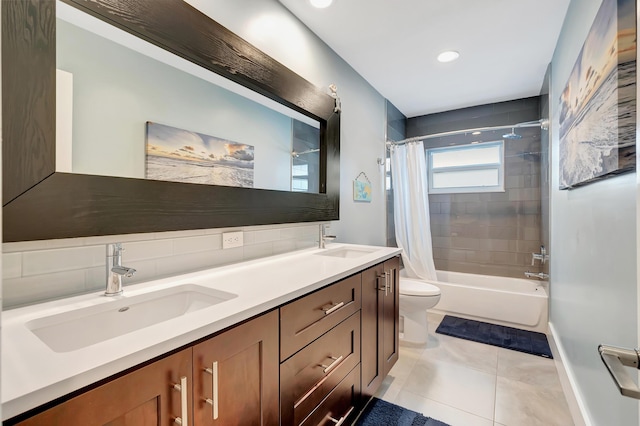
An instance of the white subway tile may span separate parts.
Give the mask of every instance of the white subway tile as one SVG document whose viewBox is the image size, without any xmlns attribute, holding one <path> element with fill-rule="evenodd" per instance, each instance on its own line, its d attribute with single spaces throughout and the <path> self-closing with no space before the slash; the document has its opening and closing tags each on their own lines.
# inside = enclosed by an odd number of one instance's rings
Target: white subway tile
<svg viewBox="0 0 640 426">
<path fill-rule="evenodd" d="M 244 245 L 253 244 L 255 243 L 255 231 L 244 231 L 243 234 L 243 243 Z"/>
<path fill-rule="evenodd" d="M 32 304 L 48 300 L 81 294 L 85 292 L 85 271 L 81 270 L 72 271 L 5 280 L 3 283 L 3 307 L 6 308 L 16 307 L 28 304 Z"/>
<path fill-rule="evenodd" d="M 255 239 L 254 243 L 257 244 L 268 242 L 272 242 L 280 239 L 280 229 L 271 229 L 268 230 L 255 231 Z"/>
<path fill-rule="evenodd" d="M 206 235 L 206 230 L 202 229 L 197 229 L 195 230 L 188 230 L 174 231 L 158 232 L 154 234 L 156 239 L 169 239 L 189 237 Z"/>
<path fill-rule="evenodd" d="M 296 241 L 296 245 L 297 249 L 301 250 L 302 249 L 313 248 L 313 247 L 317 248 L 319 243 L 315 240 L 311 239 L 299 239 L 297 240 Z"/>
<path fill-rule="evenodd" d="M 47 248 L 46 241 L 26 241 L 24 242 L 19 242 L 3 243 L 2 248 L 3 253 L 20 252 L 28 251 L 33 250 L 43 250 Z"/>
<path fill-rule="evenodd" d="M 281 240 L 273 242 L 273 254 L 280 254 L 294 251 L 297 249 L 296 244 L 296 240 L 292 239 L 287 240 Z"/>
<path fill-rule="evenodd" d="M 292 239 L 296 237 L 296 229 L 298 228 L 290 227 L 288 228 L 281 228 L 279 231 L 279 238 L 282 240 Z"/>
<path fill-rule="evenodd" d="M 245 245 L 243 248 L 243 256 L 244 260 L 250 260 L 269 256 L 273 255 L 273 242 L 264 243 L 249 245 Z"/>
<path fill-rule="evenodd" d="M 2 275 L 3 279 L 18 278 L 22 276 L 22 253 L 4 253 L 2 256 Z"/>
<path fill-rule="evenodd" d="M 174 275 L 208 268 L 212 266 L 214 262 L 214 255 L 219 251 L 209 251 L 205 252 L 193 253 L 181 255 L 177 255 L 157 260 L 156 263 L 158 276 L 163 276 Z"/>
<path fill-rule="evenodd" d="M 206 235 L 204 236 L 200 236 L 175 239 L 173 243 L 173 254 L 184 254 L 222 249 L 222 239 L 221 235 Z"/>
<path fill-rule="evenodd" d="M 28 276 L 46 274 L 64 271 L 81 269 L 104 265 L 106 254 L 105 248 L 100 246 L 90 246 L 88 247 L 65 248 L 50 250 L 42 250 L 26 252 L 23 253 L 23 276 Z"/>
<path fill-rule="evenodd" d="M 155 240 L 136 242 L 129 242 L 123 244 L 124 251 L 122 255 L 122 261 L 126 266 L 130 266 L 126 262 L 132 262 L 140 260 L 145 260 L 171 256 L 173 252 L 173 239 L 167 239 L 165 240 Z"/>
<path fill-rule="evenodd" d="M 155 233 L 138 233 L 136 234 L 132 234 L 114 235 L 104 236 L 84 237 L 84 245 L 105 245 L 111 243 L 118 243 L 142 241 L 147 241 L 155 239 Z"/>
<path fill-rule="evenodd" d="M 218 250 L 213 253 L 213 266 L 219 266 L 233 263 L 237 263 L 243 261 L 244 252 L 243 247 L 230 248 L 232 249 Z"/>
</svg>

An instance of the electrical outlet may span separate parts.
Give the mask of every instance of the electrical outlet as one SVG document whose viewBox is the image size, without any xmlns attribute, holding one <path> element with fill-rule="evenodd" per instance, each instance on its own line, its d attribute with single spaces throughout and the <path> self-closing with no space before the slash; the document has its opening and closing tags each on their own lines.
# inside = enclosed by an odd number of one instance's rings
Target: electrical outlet
<svg viewBox="0 0 640 426">
<path fill-rule="evenodd" d="M 243 247 L 243 234 L 242 230 L 237 232 L 228 232 L 222 234 L 222 241 L 223 249 L 238 247 Z"/>
</svg>

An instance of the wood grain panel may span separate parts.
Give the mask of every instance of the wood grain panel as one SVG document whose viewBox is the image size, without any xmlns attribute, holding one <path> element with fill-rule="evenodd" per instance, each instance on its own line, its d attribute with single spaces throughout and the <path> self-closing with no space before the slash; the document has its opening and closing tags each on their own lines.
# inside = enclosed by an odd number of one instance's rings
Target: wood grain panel
<svg viewBox="0 0 640 426">
<path fill-rule="evenodd" d="M 179 392 L 172 388 L 172 384 L 179 383 L 181 377 L 186 377 L 190 388 L 192 381 L 192 350 L 189 348 L 141 368 L 79 395 L 50 409 L 16 424 L 20 426 L 67 426 L 71 425 L 100 426 L 111 422 L 115 425 L 130 426 L 143 426 L 170 425 L 181 412 Z M 188 392 L 188 406 L 192 405 L 192 392 Z M 157 405 L 155 413 L 152 408 Z"/>
<path fill-rule="evenodd" d="M 312 113 L 316 119 L 325 120 L 332 115 L 333 103 L 327 101 L 328 94 L 302 78 L 291 78 L 293 72 L 243 39 L 225 28 L 185 2 L 177 2 L 173 0 L 136 0 L 135 2 L 118 0 L 63 0 L 66 2 L 80 8 L 146 40 L 158 45 L 173 53 L 292 108 L 302 113 Z"/>
<path fill-rule="evenodd" d="M 55 171 L 55 20 L 49 17 L 55 17 L 55 6 L 51 1 L 29 0 L 3 0 L 1 4 L 2 10 L 2 109 L 3 203 L 10 201 L 38 183 Z"/>
<path fill-rule="evenodd" d="M 379 289 L 384 286 L 379 277 L 384 274 L 384 264 L 379 264 L 362 272 L 362 358 L 361 362 L 362 396 L 367 399 L 375 394 L 384 380 L 384 367 L 382 358 L 383 348 L 383 314 L 385 293 Z"/>
<path fill-rule="evenodd" d="M 288 304 L 280 308 L 280 360 L 283 361 L 360 309 L 361 305 L 361 274 L 356 274 Z M 344 305 L 328 313 L 324 311 L 340 303 Z"/>
</svg>

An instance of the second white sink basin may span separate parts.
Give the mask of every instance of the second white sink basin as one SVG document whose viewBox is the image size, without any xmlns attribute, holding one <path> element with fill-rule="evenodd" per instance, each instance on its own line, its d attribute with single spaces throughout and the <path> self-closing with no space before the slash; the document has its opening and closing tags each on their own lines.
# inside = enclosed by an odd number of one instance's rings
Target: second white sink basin
<svg viewBox="0 0 640 426">
<path fill-rule="evenodd" d="M 368 254 L 375 252 L 377 249 L 354 248 L 348 247 L 339 247 L 341 248 L 331 249 L 327 250 L 316 253 L 317 255 L 334 257 L 347 258 L 356 258 Z"/>
<path fill-rule="evenodd" d="M 174 287 L 142 294 L 137 296 L 121 298 L 94 306 L 74 310 L 30 321 L 26 325 L 34 334 L 55 352 L 70 352 L 165 321 L 236 298 L 238 295 L 193 284 L 185 284 Z"/>
</svg>

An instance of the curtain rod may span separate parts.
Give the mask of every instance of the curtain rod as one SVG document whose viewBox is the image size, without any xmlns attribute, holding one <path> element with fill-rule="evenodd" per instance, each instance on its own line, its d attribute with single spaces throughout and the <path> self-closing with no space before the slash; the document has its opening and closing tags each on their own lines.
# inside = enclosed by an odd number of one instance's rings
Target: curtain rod
<svg viewBox="0 0 640 426">
<path fill-rule="evenodd" d="M 536 127 L 547 128 L 548 124 L 548 119 L 541 119 L 541 120 L 517 123 L 518 124 L 505 125 L 486 127 L 466 129 L 432 134 L 408 138 L 400 141 L 392 141 L 390 140 L 386 142 L 386 146 L 407 144 L 405 143 L 415 142 L 438 137 L 448 136 L 465 133 L 476 132 L 491 131 L 508 128 L 517 128 Z"/>
</svg>

